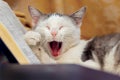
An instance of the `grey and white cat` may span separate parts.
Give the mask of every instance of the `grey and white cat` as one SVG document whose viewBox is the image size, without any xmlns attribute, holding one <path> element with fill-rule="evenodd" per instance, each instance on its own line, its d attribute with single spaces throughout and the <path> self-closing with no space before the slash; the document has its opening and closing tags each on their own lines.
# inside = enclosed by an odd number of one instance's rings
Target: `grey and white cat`
<svg viewBox="0 0 120 80">
<path fill-rule="evenodd" d="M 106 71 L 112 73 L 116 73 L 114 74 L 120 75 L 120 34 L 118 33 L 113 33 L 115 34 L 104 35 L 106 36 L 97 37 L 90 41 L 87 45 L 81 57 L 81 58 L 84 62 L 88 60 L 93 60 L 94 62 L 99 64 L 100 70 Z"/>
<path fill-rule="evenodd" d="M 28 44 L 31 47 L 35 54 L 43 64 L 58 63 L 70 63 L 81 64 L 83 62 L 80 58 L 84 50 L 85 45 L 89 42 L 88 41 L 80 40 L 80 34 L 81 36 L 80 29 L 80 25 L 81 27 L 83 17 L 86 11 L 86 7 L 83 7 L 78 11 L 70 15 L 65 15 L 56 13 L 50 14 L 44 14 L 38 10 L 33 7 L 29 6 L 29 10 L 32 17 L 34 27 L 36 27 L 33 30 L 29 31 L 25 34 L 25 39 Z M 91 63 L 90 66 L 92 66 L 97 65 L 93 63 L 92 64 L 93 60 L 87 60 L 87 62 Z M 85 61 L 84 64 L 86 63 Z"/>
<path fill-rule="evenodd" d="M 29 6 L 29 10 L 32 17 L 34 28 L 33 30 L 29 31 L 25 34 L 25 39 L 28 44 L 34 52 L 35 54 L 41 62 L 41 63 L 46 64 L 55 63 L 53 64 L 60 63 L 72 63 L 79 64 L 84 66 L 102 70 L 118 74 L 120 74 L 120 68 L 119 70 L 120 64 L 119 66 L 120 60 L 120 53 L 119 55 L 120 49 L 119 51 L 120 45 L 120 34 L 114 34 L 101 37 L 97 37 L 92 39 L 88 41 L 82 40 L 80 38 L 81 33 L 80 32 L 80 25 L 81 27 L 83 17 L 86 11 L 86 9 L 87 8 L 83 7 L 78 11 L 70 15 L 65 15 L 56 13 L 50 14 L 44 14 L 38 10 L 33 7 Z"/>
</svg>

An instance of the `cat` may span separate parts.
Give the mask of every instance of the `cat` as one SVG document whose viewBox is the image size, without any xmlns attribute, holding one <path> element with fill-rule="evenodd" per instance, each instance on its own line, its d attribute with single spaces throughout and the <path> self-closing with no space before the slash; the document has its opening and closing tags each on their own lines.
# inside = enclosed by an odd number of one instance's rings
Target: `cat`
<svg viewBox="0 0 120 80">
<path fill-rule="evenodd" d="M 104 71 L 119 75 L 120 77 L 120 33 L 113 33 L 115 34 L 111 34 L 98 37 L 92 38 L 94 39 L 89 42 L 88 43 L 86 46 L 86 47 L 81 57 L 82 61 L 84 61 L 84 62 L 88 60 L 92 60 L 96 63 L 98 63 L 100 69 L 98 69 Z"/>
<path fill-rule="evenodd" d="M 85 40 L 81 40 L 80 36 L 81 34 L 80 25 L 81 27 L 83 16 L 84 16 L 86 11 L 86 7 L 82 7 L 81 9 L 70 15 L 65 15 L 57 13 L 47 14 L 42 13 L 42 12 L 37 9 L 33 7 L 29 6 L 29 11 L 32 17 L 33 24 L 34 28 L 30 31 L 27 32 L 24 36 L 25 39 L 28 44 L 31 48 L 42 64 L 57 64 L 66 63 L 79 64 L 83 66 L 91 68 L 100 70 L 105 71 L 119 75 L 120 75 L 120 68 L 119 70 L 120 64 L 120 56 L 119 52 L 120 44 L 120 35 L 119 33 L 107 35 L 99 37 L 96 37 L 86 41 Z"/>
<path fill-rule="evenodd" d="M 87 61 L 83 63 L 83 62 L 80 58 L 83 52 L 85 47 L 89 41 L 81 40 L 80 37 L 81 33 L 80 31 L 80 27 L 82 23 L 83 16 L 84 16 L 86 11 L 86 7 L 82 7 L 81 9 L 70 15 L 65 15 L 57 13 L 47 14 L 42 13 L 42 12 L 35 8 L 31 6 L 28 7 L 31 16 L 32 18 L 32 23 L 34 27 L 31 31 L 28 31 L 25 35 L 24 34 L 25 40 L 31 48 L 35 54 L 41 62 L 41 63 L 46 64 L 58 64 L 65 63 L 80 64 L 84 66 L 86 66 L 86 65 L 92 68 L 93 67 L 97 69 L 100 66 L 94 62 L 93 64 L 93 60 L 87 60 Z M 88 64 L 89 62 L 89 66 Z"/>
</svg>

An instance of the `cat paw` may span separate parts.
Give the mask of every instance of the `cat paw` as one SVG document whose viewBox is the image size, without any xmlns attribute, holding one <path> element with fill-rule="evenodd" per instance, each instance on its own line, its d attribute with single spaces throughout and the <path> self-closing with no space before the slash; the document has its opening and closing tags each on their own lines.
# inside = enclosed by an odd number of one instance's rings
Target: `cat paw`
<svg viewBox="0 0 120 80">
<path fill-rule="evenodd" d="M 28 45 L 37 45 L 38 42 L 40 42 L 41 36 L 38 32 L 30 31 L 28 31 L 24 36 L 24 38 Z"/>
</svg>

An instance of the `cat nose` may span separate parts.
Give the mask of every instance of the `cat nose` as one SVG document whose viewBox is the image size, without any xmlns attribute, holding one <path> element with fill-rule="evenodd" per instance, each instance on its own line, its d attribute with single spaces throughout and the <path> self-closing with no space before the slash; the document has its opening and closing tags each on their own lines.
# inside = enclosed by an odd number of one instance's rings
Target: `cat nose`
<svg viewBox="0 0 120 80">
<path fill-rule="evenodd" d="M 54 38 L 57 34 L 57 32 L 56 31 L 52 31 L 51 33 Z"/>
</svg>

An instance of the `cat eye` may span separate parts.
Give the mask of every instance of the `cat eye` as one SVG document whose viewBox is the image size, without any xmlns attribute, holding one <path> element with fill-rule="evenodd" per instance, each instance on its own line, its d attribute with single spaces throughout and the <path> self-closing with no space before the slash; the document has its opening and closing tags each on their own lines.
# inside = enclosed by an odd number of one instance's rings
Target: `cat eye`
<svg viewBox="0 0 120 80">
<path fill-rule="evenodd" d="M 60 30 L 64 27 L 62 26 L 60 26 L 59 29 Z"/>
<path fill-rule="evenodd" d="M 51 27 L 47 26 L 46 27 L 50 30 L 50 28 Z"/>
</svg>

